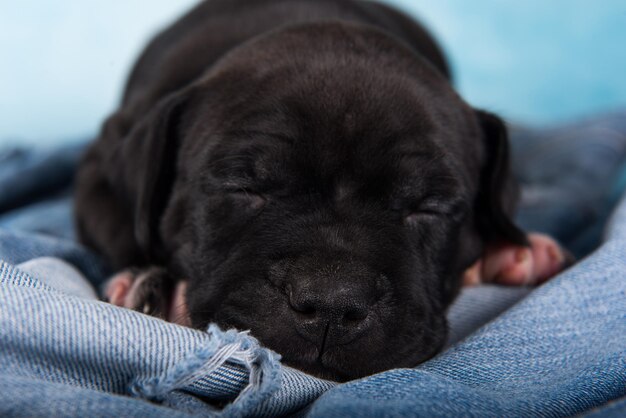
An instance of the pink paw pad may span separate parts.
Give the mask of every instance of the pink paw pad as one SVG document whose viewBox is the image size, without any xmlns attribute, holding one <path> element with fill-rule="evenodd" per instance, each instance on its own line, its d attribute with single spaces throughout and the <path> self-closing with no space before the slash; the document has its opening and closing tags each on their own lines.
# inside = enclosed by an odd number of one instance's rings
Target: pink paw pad
<svg viewBox="0 0 626 418">
<path fill-rule="evenodd" d="M 535 285 L 545 281 L 562 271 L 569 265 L 570 257 L 559 245 L 555 240 L 546 235 L 531 232 L 528 237 L 530 247 L 511 245 L 496 245 L 487 249 L 485 255 L 465 272 L 463 280 L 463 285 L 474 285 L 484 282 L 492 282 L 507 285 Z"/>
<path fill-rule="evenodd" d="M 124 307 L 128 307 L 127 302 L 132 287 L 136 277 L 129 271 L 122 271 L 108 280 L 105 286 L 104 293 L 105 300 L 114 305 Z"/>
</svg>

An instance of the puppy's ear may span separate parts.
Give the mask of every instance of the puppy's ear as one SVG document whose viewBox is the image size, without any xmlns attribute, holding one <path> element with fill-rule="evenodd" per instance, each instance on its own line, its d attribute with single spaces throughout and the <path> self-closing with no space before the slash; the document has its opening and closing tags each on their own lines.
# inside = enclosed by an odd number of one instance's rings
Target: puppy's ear
<svg viewBox="0 0 626 418">
<path fill-rule="evenodd" d="M 485 242 L 502 241 L 520 245 L 528 245 L 526 234 L 515 225 L 512 220 L 518 193 L 517 187 L 510 173 L 509 160 L 509 149 L 508 136 L 506 127 L 500 118 L 488 112 L 477 110 L 477 116 L 482 130 L 486 153 L 486 160 L 482 167 L 479 190 L 476 205 L 477 226 Z"/>
<path fill-rule="evenodd" d="M 129 200 L 133 203 L 134 231 L 135 239 L 146 260 L 153 263 L 160 261 L 162 244 L 159 229 L 160 220 L 166 208 L 176 178 L 178 154 L 181 141 L 181 117 L 188 97 L 186 93 L 182 92 L 163 99 L 123 140 L 121 149 L 124 171 L 123 175 Z"/>
</svg>

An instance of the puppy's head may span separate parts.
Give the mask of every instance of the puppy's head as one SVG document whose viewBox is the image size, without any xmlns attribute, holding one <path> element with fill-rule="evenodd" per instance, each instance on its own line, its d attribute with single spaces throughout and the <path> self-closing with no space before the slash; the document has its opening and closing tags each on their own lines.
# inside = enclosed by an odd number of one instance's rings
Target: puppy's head
<svg viewBox="0 0 626 418">
<path fill-rule="evenodd" d="M 235 49 L 195 84 L 164 100 L 129 141 L 142 141 L 140 156 L 134 153 L 136 196 L 136 234 L 146 253 L 189 280 L 188 303 L 193 326 L 203 328 L 210 322 L 250 330 L 261 342 L 280 353 L 287 364 L 326 378 L 346 380 L 394 367 L 408 367 L 432 357 L 446 339 L 445 310 L 459 289 L 461 272 L 477 259 L 485 243 L 496 239 L 523 243 L 525 237 L 508 218 L 507 147 L 503 124 L 494 116 L 473 110 L 458 97 L 437 70 L 403 44 L 373 29 L 336 23 L 285 28 Z"/>
</svg>

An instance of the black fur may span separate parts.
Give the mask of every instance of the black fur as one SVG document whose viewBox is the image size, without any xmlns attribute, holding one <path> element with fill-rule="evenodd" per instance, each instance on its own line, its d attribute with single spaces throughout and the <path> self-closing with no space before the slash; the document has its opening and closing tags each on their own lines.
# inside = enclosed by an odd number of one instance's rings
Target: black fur
<svg viewBox="0 0 626 418">
<path fill-rule="evenodd" d="M 525 235 L 509 220 L 516 195 L 508 174 L 508 151 L 505 127 L 496 116 L 470 108 L 450 87 L 448 66 L 435 43 L 416 22 L 388 7 L 376 3 L 345 0 L 215 0 L 202 3 L 151 42 L 132 71 L 120 109 L 108 119 L 80 167 L 76 196 L 77 223 L 81 240 L 106 256 L 115 268 L 159 266 L 173 277 L 190 280 L 187 296 L 193 326 L 203 328 L 211 321 L 248 330 L 262 342 L 282 354 L 285 363 L 326 378 L 347 380 L 390 368 L 412 366 L 433 356 L 446 340 L 445 310 L 459 290 L 462 271 L 479 258 L 486 243 L 499 240 L 525 244 Z"/>
</svg>

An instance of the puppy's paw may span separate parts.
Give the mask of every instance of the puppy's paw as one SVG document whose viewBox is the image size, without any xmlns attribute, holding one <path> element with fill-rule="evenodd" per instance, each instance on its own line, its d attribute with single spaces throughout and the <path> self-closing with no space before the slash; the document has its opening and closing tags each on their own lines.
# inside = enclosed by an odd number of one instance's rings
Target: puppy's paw
<svg viewBox="0 0 626 418">
<path fill-rule="evenodd" d="M 104 285 L 103 298 L 106 301 L 117 306 L 127 307 L 127 298 L 134 281 L 135 275 L 129 270 L 125 270 L 110 278 Z M 130 306 L 130 300 L 128 302 Z"/>
<path fill-rule="evenodd" d="M 553 239 L 546 235 L 536 233 L 532 233 L 528 236 L 530 247 L 510 245 L 499 245 L 490 247 L 486 250 L 485 255 L 464 272 L 463 285 L 475 285 L 486 282 L 490 282 L 508 285 L 533 285 L 541 283 L 549 279 L 573 264 L 574 258 Z"/>
<path fill-rule="evenodd" d="M 152 267 L 144 270 L 125 270 L 115 275 L 105 284 L 104 297 L 109 303 L 134 310 L 166 320 L 188 326 L 188 318 L 184 296 L 186 288 L 186 281 L 176 283 L 163 268 Z"/>
</svg>

